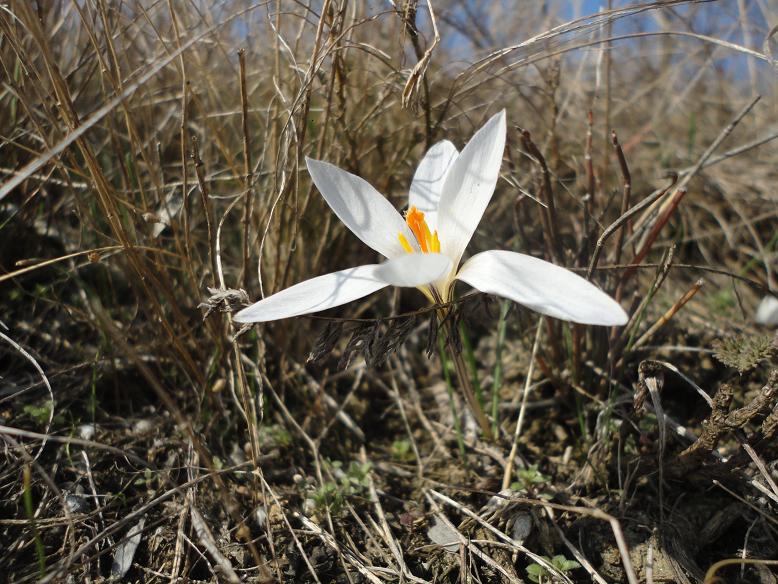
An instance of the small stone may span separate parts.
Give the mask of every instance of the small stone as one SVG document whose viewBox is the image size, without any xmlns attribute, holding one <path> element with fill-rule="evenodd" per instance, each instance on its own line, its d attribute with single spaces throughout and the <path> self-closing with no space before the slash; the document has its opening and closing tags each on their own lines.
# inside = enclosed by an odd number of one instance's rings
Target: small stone
<svg viewBox="0 0 778 584">
<path fill-rule="evenodd" d="M 231 449 L 230 456 L 231 462 L 235 465 L 240 465 L 246 462 L 246 455 L 237 442 L 234 442 Z"/>
<path fill-rule="evenodd" d="M 254 514 L 255 516 L 255 520 L 260 527 L 264 528 L 267 521 L 268 516 L 265 507 L 261 505 L 256 509 Z"/>
<path fill-rule="evenodd" d="M 96 426 L 93 424 L 83 424 L 79 426 L 78 430 L 80 438 L 84 440 L 91 440 L 95 437 L 96 431 Z"/>
<path fill-rule="evenodd" d="M 458 535 L 445 523 L 433 517 L 432 523 L 427 533 L 430 540 L 439 545 L 445 550 L 452 553 L 458 553 L 460 542 Z"/>
<path fill-rule="evenodd" d="M 69 493 L 64 495 L 65 505 L 67 509 L 71 513 L 77 513 L 86 512 L 88 505 L 84 497 L 76 494 Z"/>
<path fill-rule="evenodd" d="M 148 435 L 154 430 L 154 426 L 153 422 L 147 419 L 143 419 L 136 421 L 133 425 L 132 430 L 133 434 L 140 436 Z"/>
<path fill-rule="evenodd" d="M 763 298 L 758 307 L 754 318 L 756 323 L 762 325 L 770 327 L 774 327 L 778 326 L 778 299 L 770 295 L 768 295 Z"/>
<path fill-rule="evenodd" d="M 526 512 L 518 512 L 514 519 L 511 533 L 512 539 L 519 544 L 521 544 L 528 538 L 532 531 L 533 523 L 531 514 Z"/>
</svg>

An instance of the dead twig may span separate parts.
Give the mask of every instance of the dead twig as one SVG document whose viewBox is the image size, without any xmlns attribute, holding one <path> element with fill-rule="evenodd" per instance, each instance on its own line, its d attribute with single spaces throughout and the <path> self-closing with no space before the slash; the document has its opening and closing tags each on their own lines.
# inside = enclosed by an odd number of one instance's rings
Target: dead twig
<svg viewBox="0 0 778 584">
<path fill-rule="evenodd" d="M 242 581 L 233 568 L 230 562 L 220 551 L 210 529 L 202 516 L 195 506 L 191 505 L 189 508 L 193 528 L 199 540 L 216 564 L 220 576 L 232 584 L 240 584 Z"/>
<path fill-rule="evenodd" d="M 692 287 L 677 300 L 673 306 L 669 309 L 632 345 L 631 349 L 636 349 L 643 345 L 681 309 L 699 290 L 703 284 L 703 280 L 699 279 Z"/>
</svg>

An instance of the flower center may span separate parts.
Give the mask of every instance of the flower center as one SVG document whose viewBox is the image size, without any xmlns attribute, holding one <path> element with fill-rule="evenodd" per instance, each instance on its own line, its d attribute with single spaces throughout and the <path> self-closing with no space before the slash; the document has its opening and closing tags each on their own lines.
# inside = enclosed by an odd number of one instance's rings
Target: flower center
<svg viewBox="0 0 778 584">
<path fill-rule="evenodd" d="M 422 253 L 440 253 L 440 243 L 437 231 L 431 232 L 424 217 L 424 213 L 418 210 L 415 206 L 411 206 L 406 215 L 406 222 L 418 243 Z M 414 253 L 415 251 L 403 233 L 398 233 L 398 238 L 405 251 L 409 253 Z"/>
</svg>

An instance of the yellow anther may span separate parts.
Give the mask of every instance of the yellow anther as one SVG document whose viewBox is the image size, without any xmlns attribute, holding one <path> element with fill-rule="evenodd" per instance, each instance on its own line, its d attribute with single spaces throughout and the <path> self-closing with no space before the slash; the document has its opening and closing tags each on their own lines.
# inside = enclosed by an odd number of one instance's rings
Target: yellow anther
<svg viewBox="0 0 778 584">
<path fill-rule="evenodd" d="M 441 248 L 437 230 L 435 230 L 432 236 L 431 241 L 431 251 L 434 253 L 440 253 L 440 248 Z"/>
<path fill-rule="evenodd" d="M 408 253 L 414 253 L 414 250 L 403 233 L 398 233 L 398 238 L 404 250 Z"/>
<path fill-rule="evenodd" d="M 421 226 L 423 233 L 423 237 L 426 244 L 427 242 L 427 246 L 431 251 L 432 243 L 432 236 L 429 228 L 425 220 L 422 218 Z"/>
</svg>

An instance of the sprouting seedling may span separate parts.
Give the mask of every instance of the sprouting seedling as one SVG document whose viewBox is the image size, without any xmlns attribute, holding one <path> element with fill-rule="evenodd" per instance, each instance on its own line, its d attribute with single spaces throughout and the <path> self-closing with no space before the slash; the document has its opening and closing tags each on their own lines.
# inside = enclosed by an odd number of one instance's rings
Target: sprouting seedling
<svg viewBox="0 0 778 584">
<path fill-rule="evenodd" d="M 542 498 L 547 498 L 544 494 L 538 492 L 539 487 L 549 482 L 550 478 L 539 471 L 537 465 L 532 465 L 517 472 L 519 480 L 511 484 L 511 489 L 518 492 L 528 494 Z"/>
<path fill-rule="evenodd" d="M 627 323 L 627 315 L 618 303 L 590 282 L 568 270 L 532 256 L 503 250 L 491 250 L 476 254 L 460 265 L 463 254 L 477 227 L 493 194 L 498 179 L 506 138 L 506 115 L 503 110 L 487 121 L 460 153 L 450 141 L 440 141 L 427 152 L 416 171 L 410 188 L 408 213 L 404 217 L 366 181 L 326 162 L 305 159 L 313 181 L 333 211 L 358 238 L 388 259 L 383 263 L 358 266 L 309 279 L 261 300 L 237 313 L 234 320 L 241 323 L 265 322 L 307 314 L 342 305 L 391 285 L 418 288 L 434 305 L 452 301 L 455 281 L 460 280 L 483 292 L 495 294 L 517 302 L 545 315 L 582 324 L 614 326 Z M 485 435 L 491 435 L 491 426 L 473 394 L 464 364 L 452 344 L 450 349 L 468 403 Z"/>
<path fill-rule="evenodd" d="M 450 141 L 440 141 L 428 151 L 416 171 L 410 188 L 409 209 L 405 218 L 366 181 L 325 162 L 306 158 L 308 170 L 314 182 L 333 211 L 356 236 L 387 259 L 384 263 L 354 267 L 309 279 L 261 300 L 237 313 L 234 320 L 242 323 L 265 322 L 312 313 L 348 303 L 391 285 L 417 288 L 433 302 L 449 302 L 452 298 L 454 281 L 461 280 L 481 291 L 505 297 L 546 315 L 578 323 L 610 326 L 626 324 L 627 315 L 618 303 L 591 283 L 568 270 L 532 256 L 503 250 L 492 250 L 478 253 L 460 265 L 462 256 L 493 194 L 498 177 L 506 138 L 506 119 L 503 111 L 491 118 L 472 138 L 460 154 Z"/>
<path fill-rule="evenodd" d="M 532 563 L 526 569 L 528 577 L 531 581 L 539 584 L 555 582 L 557 581 L 547 569 L 538 563 Z M 562 555 L 557 555 L 552 558 L 545 556 L 541 557 L 559 572 L 565 575 L 569 572 L 573 570 L 581 567 L 579 563 L 573 560 L 569 560 Z"/>
</svg>

